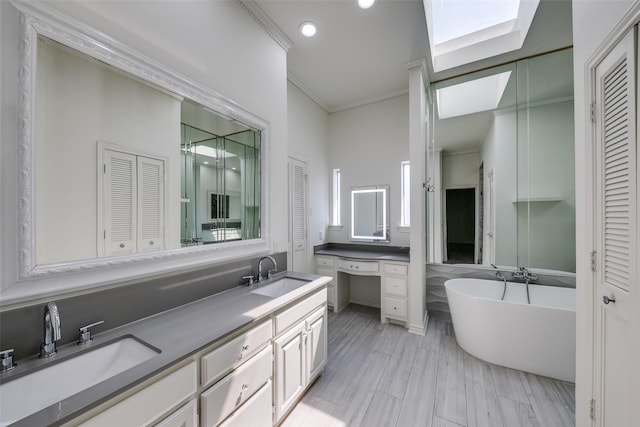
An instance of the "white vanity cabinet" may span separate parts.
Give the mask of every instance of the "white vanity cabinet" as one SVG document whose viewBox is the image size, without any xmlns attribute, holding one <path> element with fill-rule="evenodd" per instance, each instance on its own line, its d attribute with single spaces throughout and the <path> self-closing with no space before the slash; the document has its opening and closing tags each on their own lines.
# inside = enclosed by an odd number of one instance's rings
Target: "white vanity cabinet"
<svg viewBox="0 0 640 427">
<path fill-rule="evenodd" d="M 154 425 L 173 409 L 177 408 L 197 392 L 197 367 L 194 361 L 176 370 L 169 370 L 171 373 L 163 373 L 161 378 L 142 389 L 134 393 L 84 422 L 72 424 L 85 427 L 142 426 Z M 183 411 L 182 415 L 189 421 L 189 406 L 177 410 L 174 415 Z M 165 426 L 181 425 L 190 426 L 185 423 L 171 424 L 170 415 Z"/>
<path fill-rule="evenodd" d="M 315 255 L 316 270 L 316 274 L 323 276 L 333 277 L 333 280 L 327 286 L 327 305 L 333 309 L 336 303 L 336 276 L 335 257 L 331 256 L 323 256 Z"/>
<path fill-rule="evenodd" d="M 384 324 L 390 319 L 406 322 L 408 309 L 408 264 L 397 262 L 381 262 L 381 266 L 382 274 L 381 278 L 382 298 L 382 309 L 381 320 Z"/>
<path fill-rule="evenodd" d="M 324 289 L 276 315 L 276 330 L 278 335 L 274 341 L 275 370 L 274 387 L 275 423 L 277 424 L 289 410 L 293 407 L 309 385 L 313 382 L 325 367 L 327 359 L 327 327 L 326 290 Z"/>
<path fill-rule="evenodd" d="M 135 426 L 178 427 L 264 427 L 276 425 L 298 401 L 306 389 L 321 373 L 327 363 L 327 288 L 323 287 L 302 296 L 280 309 L 267 314 L 259 321 L 215 342 L 153 378 L 71 421 L 68 425 L 92 427 Z"/>
<path fill-rule="evenodd" d="M 370 259 L 355 259 L 338 256 L 326 255 L 315 255 L 316 267 L 317 274 L 333 277 L 333 281 L 328 288 L 328 303 L 337 314 L 349 304 L 351 298 L 349 276 L 373 276 L 380 278 L 380 294 L 381 322 L 386 324 L 389 320 L 406 323 L 408 319 L 408 273 L 409 263 L 400 261 L 385 261 Z"/>
<path fill-rule="evenodd" d="M 206 427 L 217 426 L 235 411 L 243 407 L 257 391 L 262 389 L 272 378 L 273 358 L 271 340 L 273 332 L 272 320 L 268 319 L 202 356 L 201 361 L 201 383 L 204 390 L 200 396 L 201 418 L 201 426 Z M 265 418 L 271 423 L 272 416 L 270 408 Z"/>
</svg>

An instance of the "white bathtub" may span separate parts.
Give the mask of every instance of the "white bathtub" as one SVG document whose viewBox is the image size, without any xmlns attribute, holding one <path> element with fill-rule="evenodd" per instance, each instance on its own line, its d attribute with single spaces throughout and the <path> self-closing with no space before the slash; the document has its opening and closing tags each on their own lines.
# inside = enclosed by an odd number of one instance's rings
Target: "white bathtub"
<svg viewBox="0 0 640 427">
<path fill-rule="evenodd" d="M 576 296 L 575 289 L 529 284 L 529 291 L 531 304 L 527 304 L 525 284 L 508 282 L 504 300 L 501 300 L 503 289 L 503 281 L 461 278 L 445 281 L 445 287 L 457 341 L 461 348 L 473 355 L 490 363 L 575 383 L 575 343 L 576 337 L 575 316 Z"/>
</svg>

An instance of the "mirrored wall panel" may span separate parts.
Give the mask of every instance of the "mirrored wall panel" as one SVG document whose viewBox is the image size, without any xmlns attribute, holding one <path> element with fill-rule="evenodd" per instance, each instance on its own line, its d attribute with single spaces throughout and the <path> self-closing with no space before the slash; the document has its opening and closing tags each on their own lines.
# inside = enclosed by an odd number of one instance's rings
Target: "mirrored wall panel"
<svg viewBox="0 0 640 427">
<path fill-rule="evenodd" d="M 124 256 L 151 251 L 174 250 L 182 247 L 260 238 L 261 132 L 163 88 L 42 36 L 38 36 L 35 86 L 34 127 L 34 211 L 35 265 L 48 265 L 113 256 Z"/>
<path fill-rule="evenodd" d="M 441 224 L 430 224 L 432 249 L 430 260 L 441 258 L 445 263 L 517 266 L 575 273 L 575 213 L 573 95 L 572 49 L 566 49 L 441 82 L 429 88 L 429 139 L 427 171 L 431 184 L 441 183 L 428 189 L 437 196 L 431 195 L 428 200 L 436 205 L 428 212 L 439 212 Z M 437 221 L 438 215 L 433 215 L 427 221 Z"/>
<path fill-rule="evenodd" d="M 256 238 L 260 236 L 260 133 L 236 123 L 231 125 L 236 128 L 224 136 L 214 134 L 216 126 L 209 126 L 204 122 L 197 123 L 188 113 L 183 114 L 181 156 L 181 246 L 217 243 Z M 219 131 L 224 127 L 218 126 Z"/>
</svg>

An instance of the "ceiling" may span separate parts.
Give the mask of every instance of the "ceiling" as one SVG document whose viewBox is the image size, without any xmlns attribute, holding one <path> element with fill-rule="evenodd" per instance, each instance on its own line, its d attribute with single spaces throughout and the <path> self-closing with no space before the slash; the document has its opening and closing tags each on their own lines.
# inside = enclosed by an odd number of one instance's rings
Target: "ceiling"
<svg viewBox="0 0 640 427">
<path fill-rule="evenodd" d="M 494 65 L 572 45 L 571 0 L 541 0 L 528 35 L 520 50 L 436 73 L 431 64 L 423 0 L 378 0 L 371 9 L 363 10 L 358 7 L 355 0 L 256 0 L 255 3 L 293 43 L 287 55 L 289 79 L 328 112 L 332 113 L 399 95 L 408 92 L 408 64 L 426 58 L 429 80 L 437 81 Z M 318 34 L 312 38 L 304 38 L 297 29 L 304 20 L 310 20 L 318 24 Z M 490 1 L 486 0 L 450 0 L 455 1 Z"/>
</svg>

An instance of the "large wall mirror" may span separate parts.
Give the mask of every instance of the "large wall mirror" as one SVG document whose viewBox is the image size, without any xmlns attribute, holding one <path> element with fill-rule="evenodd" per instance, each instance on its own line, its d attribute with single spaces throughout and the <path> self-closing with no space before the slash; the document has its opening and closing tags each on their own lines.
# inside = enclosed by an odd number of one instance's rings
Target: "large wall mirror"
<svg viewBox="0 0 640 427">
<path fill-rule="evenodd" d="M 459 264 L 496 264 L 502 266 L 523 266 L 554 271 L 575 272 L 575 211 L 572 49 L 566 49 L 438 83 L 430 87 L 429 99 L 431 103 L 429 151 L 440 153 L 441 162 L 437 165 L 432 162 L 439 156 L 431 156 L 426 168 L 431 175 L 440 170 L 441 194 L 439 198 L 442 221 L 442 245 L 433 250 L 441 251 L 443 262 Z"/>
<path fill-rule="evenodd" d="M 22 13 L 23 63 L 21 114 L 26 125 L 21 131 L 20 185 L 21 213 L 25 226 L 19 230 L 19 280 L 65 273 L 91 272 L 97 268 L 127 266 L 127 272 L 112 268 L 94 282 L 127 278 L 132 265 L 147 265 L 136 273 L 154 272 L 163 260 L 187 259 L 196 263 L 240 253 L 246 255 L 268 250 L 267 214 L 264 195 L 267 188 L 265 150 L 268 143 L 268 123 L 210 89 L 189 80 L 117 42 L 68 19 L 53 18 L 51 12 L 42 14 L 43 5 L 19 4 Z"/>
<path fill-rule="evenodd" d="M 350 194 L 351 207 L 350 226 L 350 240 L 364 242 L 380 242 L 385 243 L 389 242 L 389 227 L 388 214 L 389 210 L 388 201 L 388 186 L 377 186 L 371 187 L 352 188 Z"/>
</svg>

